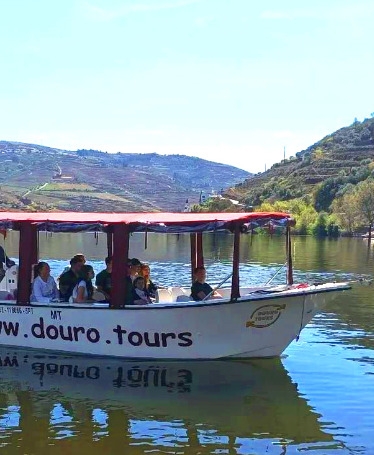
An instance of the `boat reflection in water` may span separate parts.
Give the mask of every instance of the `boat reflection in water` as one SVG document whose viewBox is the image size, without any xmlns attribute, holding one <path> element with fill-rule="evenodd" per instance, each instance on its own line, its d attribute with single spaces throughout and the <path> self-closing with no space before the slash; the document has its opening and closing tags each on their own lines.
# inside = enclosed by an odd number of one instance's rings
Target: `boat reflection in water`
<svg viewBox="0 0 374 455">
<path fill-rule="evenodd" d="M 106 358 L 59 355 L 2 347 L 0 351 L 0 447 L 7 447 L 9 453 L 30 453 L 48 446 L 48 453 L 60 453 L 64 450 L 95 454 L 117 451 L 132 454 L 143 453 L 144 448 L 164 451 L 176 446 L 184 453 L 196 453 L 205 446 L 207 450 L 226 449 L 225 453 L 243 453 L 244 448 L 273 447 L 268 453 L 286 453 L 288 444 L 301 445 L 306 448 L 318 443 L 318 447 L 337 448 L 332 436 L 322 430 L 318 421 L 319 417 L 299 394 L 279 359 L 253 361 L 194 361 L 186 362 L 128 361 Z"/>
</svg>

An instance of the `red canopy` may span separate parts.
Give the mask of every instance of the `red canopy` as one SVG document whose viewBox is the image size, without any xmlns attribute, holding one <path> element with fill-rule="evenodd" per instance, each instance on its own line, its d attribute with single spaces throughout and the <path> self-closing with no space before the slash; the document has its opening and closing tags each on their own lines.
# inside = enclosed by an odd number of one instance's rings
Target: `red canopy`
<svg viewBox="0 0 374 455">
<path fill-rule="evenodd" d="M 77 212 L 0 212 L 0 222 L 4 222 L 69 223 L 102 224 L 138 224 L 136 225 L 158 224 L 187 226 L 193 224 L 199 223 L 220 222 L 238 222 L 247 223 L 264 219 L 279 220 L 293 219 L 290 214 L 279 212 L 215 213 L 185 213 L 157 212 L 144 213 L 140 212 L 132 213 L 99 213 Z"/>
</svg>

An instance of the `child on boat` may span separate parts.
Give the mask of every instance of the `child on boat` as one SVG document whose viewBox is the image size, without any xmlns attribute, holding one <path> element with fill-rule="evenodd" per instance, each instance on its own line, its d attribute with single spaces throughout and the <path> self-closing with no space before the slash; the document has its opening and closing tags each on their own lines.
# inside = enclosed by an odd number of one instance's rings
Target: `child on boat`
<svg viewBox="0 0 374 455">
<path fill-rule="evenodd" d="M 138 305 L 144 305 L 152 303 L 151 299 L 144 289 L 145 283 L 145 279 L 141 276 L 139 276 L 134 279 L 133 286 L 133 304 Z"/>
</svg>

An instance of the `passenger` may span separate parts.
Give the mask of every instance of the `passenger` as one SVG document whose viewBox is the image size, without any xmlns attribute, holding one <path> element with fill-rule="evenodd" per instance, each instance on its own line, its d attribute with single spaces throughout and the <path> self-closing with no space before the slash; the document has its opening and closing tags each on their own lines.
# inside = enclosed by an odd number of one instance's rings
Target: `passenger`
<svg viewBox="0 0 374 455">
<path fill-rule="evenodd" d="M 141 275 L 144 279 L 144 283 L 145 283 L 144 289 L 148 295 L 149 297 L 154 298 L 156 297 L 156 292 L 158 288 L 152 281 L 150 278 L 150 268 L 148 264 L 143 264 L 142 263 L 141 268 L 140 277 Z"/>
<path fill-rule="evenodd" d="M 48 263 L 42 261 L 34 266 L 34 278 L 32 286 L 31 302 L 49 303 L 53 300 L 59 298 L 59 294 L 56 283 L 54 279 L 50 274 L 50 267 Z"/>
<path fill-rule="evenodd" d="M 15 262 L 8 257 L 5 252 L 3 247 L 1 245 L 0 248 L 0 264 L 2 268 L 3 263 L 5 264 L 6 268 L 9 268 L 15 265 Z"/>
<path fill-rule="evenodd" d="M 141 262 L 136 258 L 131 258 L 128 263 L 129 271 L 129 276 L 133 282 L 136 277 L 140 274 L 141 268 Z"/>
<path fill-rule="evenodd" d="M 86 263 L 86 259 L 84 254 L 80 253 L 76 253 L 78 254 L 74 255 L 74 258 L 78 259 L 78 260 L 84 264 Z"/>
<path fill-rule="evenodd" d="M 1 261 L 0 264 L 0 284 L 1 282 L 4 278 L 6 274 L 6 272 L 3 267 L 3 263 Z"/>
<path fill-rule="evenodd" d="M 75 286 L 73 290 L 69 301 L 73 303 L 94 302 L 93 298 L 92 300 L 93 290 L 92 279 L 94 278 L 95 274 L 92 266 L 86 264 L 82 266 L 80 271 L 80 275 L 78 283 Z"/>
<path fill-rule="evenodd" d="M 125 305 L 133 305 L 134 303 L 134 289 L 133 282 L 138 275 L 140 270 L 141 263 L 137 258 L 133 258 L 128 260 L 128 269 L 126 279 L 126 286 Z"/>
<path fill-rule="evenodd" d="M 84 255 L 81 253 L 77 253 L 79 254 L 74 255 L 72 259 L 76 259 L 84 264 L 86 263 L 86 259 Z M 62 274 L 65 273 L 70 270 L 70 267 L 68 266 L 66 267 L 65 267 L 62 273 Z"/>
<path fill-rule="evenodd" d="M 193 300 L 198 301 L 202 300 L 214 290 L 206 281 L 206 271 L 205 267 L 200 266 L 195 268 L 194 273 L 194 282 L 191 288 L 191 296 Z M 223 298 L 218 292 L 214 292 L 209 298 Z"/>
<path fill-rule="evenodd" d="M 80 276 L 80 272 L 84 264 L 80 257 L 74 256 L 70 261 L 70 267 L 67 271 L 62 273 L 59 278 L 59 284 L 60 296 L 63 301 L 68 301 L 72 294 L 73 290 L 76 285 L 78 281 Z"/>
<path fill-rule="evenodd" d="M 95 282 L 97 289 L 97 291 L 102 292 L 105 297 L 106 300 L 110 301 L 111 287 L 111 283 L 112 261 L 112 257 L 110 256 L 105 259 L 106 267 L 107 268 L 98 273 L 96 277 L 96 282 Z"/>
<path fill-rule="evenodd" d="M 133 286 L 133 304 L 138 305 L 144 305 L 152 303 L 151 299 L 150 298 L 147 294 L 145 290 L 144 291 L 145 282 L 144 278 L 141 276 L 139 276 L 134 279 Z"/>
<path fill-rule="evenodd" d="M 6 274 L 6 270 L 4 268 L 4 263 L 7 270 L 8 269 L 16 264 L 15 263 L 13 260 L 9 259 L 7 255 L 6 255 L 3 247 L 1 245 L 0 248 L 0 282 L 3 280 Z"/>
</svg>

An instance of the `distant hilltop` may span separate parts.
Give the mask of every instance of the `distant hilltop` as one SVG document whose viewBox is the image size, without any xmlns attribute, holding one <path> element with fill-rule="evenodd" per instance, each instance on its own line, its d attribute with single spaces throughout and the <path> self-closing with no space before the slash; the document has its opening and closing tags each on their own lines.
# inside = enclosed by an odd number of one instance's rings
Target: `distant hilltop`
<svg viewBox="0 0 374 455">
<path fill-rule="evenodd" d="M 294 156 L 275 164 L 267 171 L 256 175 L 227 190 L 225 195 L 238 200 L 246 206 L 259 206 L 264 202 L 287 201 L 303 198 L 309 203 L 313 205 L 317 211 L 330 211 L 332 202 L 344 194 L 349 188 L 374 177 L 374 112 L 372 118 L 368 118 L 361 122 L 356 119 L 351 125 L 340 129 L 322 139 Z"/>
<path fill-rule="evenodd" d="M 202 196 L 208 197 L 249 178 L 252 174 L 232 166 L 183 155 L 161 155 L 154 153 L 141 154 L 135 153 L 109 153 L 96 150 L 84 150 L 69 151 L 32 144 L 4 141 L 0 141 L 0 209 L 5 210 L 40 210 L 109 211 L 183 211 L 187 204 L 199 203 Z"/>
</svg>

